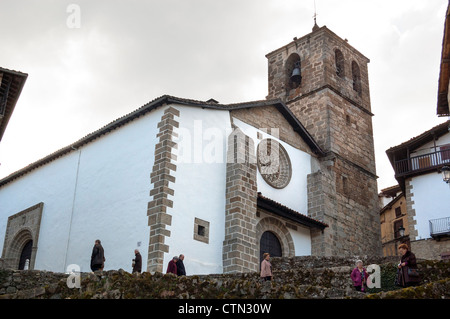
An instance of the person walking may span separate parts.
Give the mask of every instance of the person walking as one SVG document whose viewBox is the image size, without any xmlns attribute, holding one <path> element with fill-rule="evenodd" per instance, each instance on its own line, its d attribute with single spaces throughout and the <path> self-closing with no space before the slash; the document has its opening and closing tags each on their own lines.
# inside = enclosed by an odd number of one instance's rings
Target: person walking
<svg viewBox="0 0 450 319">
<path fill-rule="evenodd" d="M 105 257 L 104 256 L 104 250 L 99 239 L 97 239 L 93 248 L 91 256 L 91 263 L 90 265 L 93 272 L 98 270 L 102 270 L 104 266 Z"/>
<path fill-rule="evenodd" d="M 416 256 L 410 251 L 408 245 L 403 243 L 403 244 L 399 245 L 398 249 L 401 256 L 400 264 L 399 262 L 398 267 L 397 281 L 399 286 L 406 287 L 415 286 L 419 285 L 420 281 L 420 276 L 417 269 L 417 265 Z"/>
<path fill-rule="evenodd" d="M 185 255 L 181 254 L 180 255 L 177 262 L 176 263 L 177 271 L 177 275 L 180 276 L 186 276 L 186 273 L 184 264 L 183 259 L 184 261 L 184 256 Z"/>
<path fill-rule="evenodd" d="M 356 265 L 351 274 L 351 278 L 353 282 L 354 286 L 357 291 L 366 292 L 368 275 L 366 270 L 363 266 L 363 262 L 361 260 L 357 260 Z"/>
<path fill-rule="evenodd" d="M 138 249 L 135 249 L 134 254 L 135 252 L 135 257 L 133 260 L 133 268 L 132 273 L 138 272 L 136 273 L 141 273 L 142 265 L 142 257 Z"/>
<path fill-rule="evenodd" d="M 264 279 L 264 281 L 271 281 L 271 280 L 273 276 L 272 271 L 272 267 L 270 261 L 269 263 L 270 255 L 269 253 L 264 253 L 263 255 L 263 259 L 261 263 L 261 270 L 260 277 Z"/>
<path fill-rule="evenodd" d="M 177 275 L 177 266 L 176 264 L 179 258 L 176 256 L 174 256 L 170 262 L 169 262 L 166 273 L 172 273 L 176 275 Z"/>
</svg>

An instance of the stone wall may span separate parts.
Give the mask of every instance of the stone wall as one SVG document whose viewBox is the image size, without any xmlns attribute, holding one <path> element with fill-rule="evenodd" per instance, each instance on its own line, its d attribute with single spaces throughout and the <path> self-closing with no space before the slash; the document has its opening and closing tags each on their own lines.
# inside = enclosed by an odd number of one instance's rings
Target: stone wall
<svg viewBox="0 0 450 319">
<path fill-rule="evenodd" d="M 368 74 L 367 63 L 370 61 L 345 41 L 339 37 L 326 27 L 321 27 L 316 31 L 308 34 L 300 38 L 296 38 L 290 43 L 266 55 L 268 60 L 269 98 L 304 95 L 320 87 L 330 83 L 344 88 L 344 95 L 352 99 L 356 100 L 370 110 Z M 286 62 L 292 54 L 298 54 L 301 61 L 301 73 L 302 79 L 301 84 L 295 89 L 290 89 L 288 84 L 291 70 L 286 70 Z M 354 60 L 358 64 L 360 71 L 362 94 L 360 95 L 353 90 L 352 68 L 351 65 Z M 335 64 L 335 54 L 334 52 L 337 47 L 344 54 L 344 71 L 341 76 L 337 76 Z"/>
<path fill-rule="evenodd" d="M 450 252 L 450 238 L 444 238 L 438 241 L 439 240 L 429 239 L 425 239 L 413 241 L 410 242 L 411 246 L 411 251 L 413 251 L 417 258 L 430 259 L 437 259 L 437 260 L 441 259 L 441 254 Z"/>
<path fill-rule="evenodd" d="M 418 263 L 423 279 L 421 287 L 401 289 L 387 285 L 382 281 L 382 292 L 368 295 L 353 290 L 350 274 L 357 259 L 362 259 L 366 265 L 380 262 L 382 278 L 387 277 L 389 272 L 395 271 L 396 260 L 392 257 L 326 257 L 306 256 L 308 257 L 272 258 L 274 277 L 272 282 L 262 282 L 257 272 L 177 277 L 172 274 L 151 273 L 131 274 L 121 269 L 92 273 L 81 273 L 80 288 L 68 288 L 67 283 L 68 274 L 31 270 L 24 271 L 12 270 L 0 270 L 0 299 L 26 299 L 30 298 L 41 299 L 137 299 L 146 298 L 219 299 L 223 298 L 279 299 L 303 298 L 314 299 L 330 298 L 334 299 L 347 298 L 450 298 L 450 262 L 421 260 Z"/>
</svg>

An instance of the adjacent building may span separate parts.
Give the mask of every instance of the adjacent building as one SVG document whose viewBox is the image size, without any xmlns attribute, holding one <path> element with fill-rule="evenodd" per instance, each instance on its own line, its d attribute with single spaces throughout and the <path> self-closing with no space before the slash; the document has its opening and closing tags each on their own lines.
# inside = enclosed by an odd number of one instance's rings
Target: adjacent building
<svg viewBox="0 0 450 319">
<path fill-rule="evenodd" d="M 434 127 L 419 135 L 397 146 L 391 148 L 386 151 L 388 157 L 392 165 L 406 205 L 407 215 L 402 218 L 406 235 L 410 241 L 411 247 L 418 257 L 433 259 L 450 259 L 450 207 L 448 199 L 450 198 L 450 186 L 447 172 L 450 171 L 450 120 Z M 437 107 L 436 112 L 439 117 L 450 116 L 449 106 L 450 62 L 450 0 L 445 17 L 439 77 L 438 82 Z M 386 214 L 390 211 L 388 206 L 386 210 L 382 209 L 381 214 L 388 218 Z M 382 225 L 382 234 L 386 232 Z M 398 199 L 402 202 L 402 196 Z"/>
<path fill-rule="evenodd" d="M 424 258 L 437 259 L 450 250 L 450 242 L 448 237 L 450 233 L 450 206 L 448 200 L 450 196 L 450 189 L 449 184 L 443 181 L 442 168 L 450 165 L 450 121 L 447 121 L 397 146 L 390 148 L 386 152 L 395 172 L 395 176 L 405 197 L 408 220 L 408 233 L 410 237 L 411 247 L 418 257 Z"/>
</svg>

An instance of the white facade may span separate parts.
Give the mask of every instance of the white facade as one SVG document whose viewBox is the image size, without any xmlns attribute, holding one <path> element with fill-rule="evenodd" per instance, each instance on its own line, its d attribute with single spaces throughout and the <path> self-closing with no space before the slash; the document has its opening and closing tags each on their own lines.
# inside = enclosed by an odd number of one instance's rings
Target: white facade
<svg viewBox="0 0 450 319">
<path fill-rule="evenodd" d="M 307 153 L 295 148 L 276 137 L 268 134 L 261 129 L 265 128 L 256 128 L 239 120 L 234 118 L 233 120 L 234 124 L 240 128 L 246 135 L 253 139 L 255 147 L 255 155 L 258 143 L 263 139 L 268 138 L 276 140 L 285 148 L 289 155 L 292 167 L 292 174 L 290 183 L 284 189 L 277 189 L 272 187 L 265 182 L 258 169 L 257 176 L 257 182 L 258 192 L 260 192 L 266 197 L 274 199 L 278 202 L 294 210 L 306 215 L 307 209 L 307 175 L 312 173 L 311 155 Z M 261 133 L 262 139 L 257 138 L 257 133 Z"/>
<path fill-rule="evenodd" d="M 53 271 L 64 272 L 69 264 L 78 264 L 82 271 L 90 271 L 90 258 L 95 239 L 101 239 L 105 250 L 105 270 L 122 268 L 131 271 L 131 261 L 134 256 L 134 251 L 140 241 L 144 266 L 146 262 L 146 248 L 148 244 L 149 232 L 147 217 L 145 213 L 149 198 L 150 181 L 149 176 L 154 159 L 154 148 L 157 131 L 157 123 L 162 114 L 162 108 L 157 110 L 103 136 L 77 150 L 40 167 L 0 188 L 0 243 L 2 250 L 8 217 L 40 202 L 44 202 L 35 268 Z"/>
<path fill-rule="evenodd" d="M 430 220 L 442 218 L 450 218 L 450 206 L 449 202 L 450 198 L 450 185 L 443 182 L 441 173 L 436 172 L 411 178 L 412 192 L 412 201 L 415 203 L 411 206 L 415 211 L 414 219 L 416 222 L 415 228 L 418 232 L 418 237 L 415 239 L 423 239 L 430 238 Z M 447 228 L 450 230 L 450 223 Z"/>
<path fill-rule="evenodd" d="M 164 268 L 172 258 L 182 253 L 186 256 L 184 263 L 188 274 L 222 273 L 222 250 L 225 228 L 225 192 L 226 164 L 224 160 L 226 141 L 231 126 L 229 112 L 220 110 L 208 110 L 195 107 L 182 107 L 174 106 L 180 111 L 178 132 L 179 136 L 177 154 L 177 169 L 173 174 L 177 180 L 172 186 L 174 193 L 174 206 L 168 212 L 172 217 L 172 225 L 167 228 L 171 231 L 171 236 L 166 238 L 166 244 L 170 246 L 169 253 L 164 253 Z M 209 242 L 205 243 L 193 239 L 194 219 L 198 218 L 210 222 Z M 217 157 L 213 156 L 215 150 L 219 153 Z"/>
<path fill-rule="evenodd" d="M 69 264 L 78 264 L 82 271 L 90 271 L 90 258 L 95 239 L 101 239 L 105 252 L 105 270 L 122 268 L 130 272 L 135 247 L 140 249 L 143 260 L 142 270 L 146 271 L 150 230 L 146 208 L 152 197 L 148 194 L 152 187 L 149 176 L 154 162 L 155 146 L 158 141 L 158 123 L 169 105 L 151 111 L 112 131 L 0 187 L 0 252 L 3 247 L 8 217 L 39 203 L 44 202 L 35 265 L 35 269 L 64 272 Z M 170 249 L 164 255 L 164 270 L 172 257 L 183 253 L 186 257 L 184 262 L 188 274 L 222 273 L 222 250 L 225 233 L 225 208 L 227 139 L 232 130 L 232 122 L 255 141 L 255 151 L 259 141 L 257 133 L 262 134 L 262 138 L 274 138 L 281 143 L 288 153 L 292 164 L 292 175 L 290 184 L 282 189 L 271 188 L 257 172 L 258 192 L 300 213 L 307 214 L 307 175 L 311 173 L 314 160 L 312 156 L 262 131 L 235 118 L 231 118 L 228 110 L 205 109 L 198 107 L 182 105 L 171 105 L 180 111 L 176 132 L 178 136 L 174 176 L 176 180 L 171 186 L 174 192 L 173 205 L 167 212 L 173 217 L 165 243 Z M 309 228 L 299 225 L 297 230 L 289 229 L 295 248 L 295 255 L 311 255 L 311 241 Z M 209 223 L 209 238 L 207 243 L 193 239 L 194 221 L 196 217 Z"/>
<path fill-rule="evenodd" d="M 281 204 L 293 210 L 297 211 L 306 215 L 308 202 L 307 193 L 307 175 L 312 173 L 312 167 L 313 157 L 309 154 L 293 147 L 276 137 L 268 134 L 261 128 L 256 128 L 238 119 L 233 118 L 233 123 L 238 127 L 248 136 L 253 139 L 255 147 L 255 154 L 259 142 L 264 139 L 269 138 L 276 140 L 285 148 L 289 155 L 292 167 L 292 174 L 290 183 L 284 189 L 277 189 L 272 187 L 266 183 L 258 170 L 257 173 L 257 190 L 267 197 L 275 200 Z M 295 230 L 288 228 L 290 234 L 294 242 L 295 254 L 297 256 L 311 255 L 311 237 L 309 228 L 300 226 Z M 258 140 L 258 132 L 262 138 Z"/>
<path fill-rule="evenodd" d="M 443 183 L 442 174 L 436 170 L 436 171 L 421 175 L 412 177 L 410 183 L 412 186 L 412 194 L 411 199 L 413 202 L 412 207 L 415 211 L 415 216 L 413 217 L 416 222 L 415 228 L 418 233 L 417 239 L 422 239 L 431 238 L 430 233 L 430 220 L 442 218 L 450 218 L 450 184 Z M 450 132 L 438 138 L 437 142 L 428 142 L 415 151 L 411 153 L 411 157 L 425 155 L 434 152 L 436 144 L 437 151 L 441 150 L 441 146 L 445 145 L 450 146 Z M 450 166 L 450 158 L 446 158 L 439 152 L 436 158 L 430 157 L 429 163 L 432 165 L 436 164 L 432 161 L 437 160 L 441 164 L 445 164 Z M 450 230 L 450 223 L 447 228 Z"/>
</svg>

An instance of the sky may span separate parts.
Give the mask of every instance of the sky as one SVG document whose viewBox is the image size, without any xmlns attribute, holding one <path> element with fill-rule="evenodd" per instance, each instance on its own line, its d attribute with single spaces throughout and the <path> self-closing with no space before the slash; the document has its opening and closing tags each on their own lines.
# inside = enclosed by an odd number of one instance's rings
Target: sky
<svg viewBox="0 0 450 319">
<path fill-rule="evenodd" d="M 266 54 L 310 32 L 313 25 L 314 0 L 70 0 L 0 0 L 0 66 L 27 73 L 28 78 L 0 145 L 0 179 L 75 141 L 164 94 L 199 100 L 215 99 L 224 104 L 265 99 L 268 93 Z M 316 0 L 317 24 L 326 26 L 370 59 L 369 76 L 377 172 L 379 190 L 397 184 L 385 151 L 447 120 L 436 116 L 437 90 L 445 15 L 448 1 L 441 0 Z"/>
</svg>

